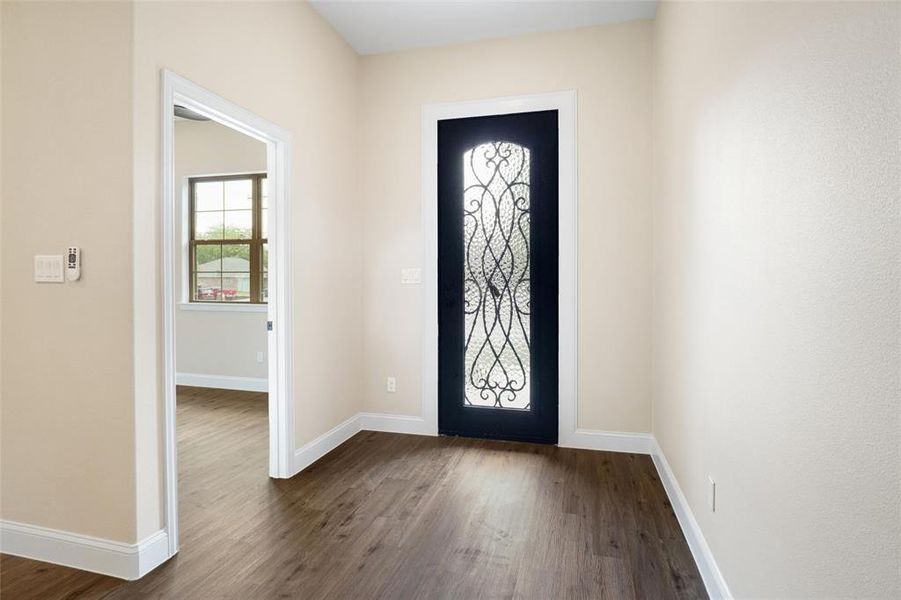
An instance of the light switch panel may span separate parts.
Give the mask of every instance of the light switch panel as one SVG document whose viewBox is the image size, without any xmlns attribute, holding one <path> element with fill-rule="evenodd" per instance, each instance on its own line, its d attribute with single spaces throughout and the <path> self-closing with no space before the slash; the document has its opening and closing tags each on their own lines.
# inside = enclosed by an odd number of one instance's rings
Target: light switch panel
<svg viewBox="0 0 901 600">
<path fill-rule="evenodd" d="M 34 281 L 44 283 L 62 283 L 64 280 L 64 261 L 62 255 L 36 255 L 34 258 Z"/>
<path fill-rule="evenodd" d="M 421 284 L 421 268 L 403 268 L 401 271 L 401 283 L 407 285 L 412 285 Z"/>
</svg>

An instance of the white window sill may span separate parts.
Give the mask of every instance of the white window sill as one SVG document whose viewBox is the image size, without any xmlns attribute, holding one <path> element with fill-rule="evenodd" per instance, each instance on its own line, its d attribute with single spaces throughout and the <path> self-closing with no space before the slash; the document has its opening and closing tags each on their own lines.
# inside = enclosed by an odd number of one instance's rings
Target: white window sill
<svg viewBox="0 0 901 600">
<path fill-rule="evenodd" d="M 266 313 L 268 310 L 268 304 L 251 304 L 229 303 L 204 303 L 180 302 L 179 309 L 185 311 L 227 312 L 243 312 Z"/>
</svg>

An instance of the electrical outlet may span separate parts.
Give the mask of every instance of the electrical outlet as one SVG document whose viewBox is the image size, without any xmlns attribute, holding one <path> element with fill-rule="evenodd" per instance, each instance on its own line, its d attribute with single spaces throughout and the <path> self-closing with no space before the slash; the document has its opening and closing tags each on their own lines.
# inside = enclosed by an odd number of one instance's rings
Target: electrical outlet
<svg viewBox="0 0 901 600">
<path fill-rule="evenodd" d="M 708 492 L 708 496 L 709 504 L 711 512 L 716 512 L 716 484 L 714 480 L 711 476 L 708 476 L 709 487 Z"/>
<path fill-rule="evenodd" d="M 264 354 L 261 350 L 256 353 L 256 357 L 257 363 L 263 363 L 264 361 Z"/>
<path fill-rule="evenodd" d="M 386 384 L 386 391 L 389 393 L 396 393 L 396 377 L 388 377 Z"/>
</svg>

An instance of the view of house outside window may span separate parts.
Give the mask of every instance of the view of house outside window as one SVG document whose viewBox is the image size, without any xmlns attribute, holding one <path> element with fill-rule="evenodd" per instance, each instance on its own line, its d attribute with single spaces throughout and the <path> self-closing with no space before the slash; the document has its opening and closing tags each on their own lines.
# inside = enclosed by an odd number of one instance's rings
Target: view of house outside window
<svg viewBox="0 0 901 600">
<path fill-rule="evenodd" d="M 268 187 L 265 173 L 233 176 L 199 177 L 189 179 L 190 203 L 190 274 L 192 302 L 265 303 L 268 299 L 268 246 L 267 239 Z"/>
</svg>

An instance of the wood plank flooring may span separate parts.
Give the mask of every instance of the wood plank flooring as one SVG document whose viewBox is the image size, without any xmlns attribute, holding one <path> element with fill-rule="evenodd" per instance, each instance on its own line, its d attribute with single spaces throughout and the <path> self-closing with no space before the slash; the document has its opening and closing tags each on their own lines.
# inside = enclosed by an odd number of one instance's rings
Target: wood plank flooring
<svg viewBox="0 0 901 600">
<path fill-rule="evenodd" d="M 533 599 L 576 598 L 707 598 L 701 579 L 649 456 L 564 449 L 530 444 L 362 432 L 290 481 L 267 478 L 267 426 L 265 394 L 179 387 L 178 428 L 182 549 L 176 557 L 139 581 L 130 582 L 10 556 L 0 557 L 0 595 L 3 599 L 144 598 L 214 599 L 315 598 L 512 598 Z"/>
</svg>

